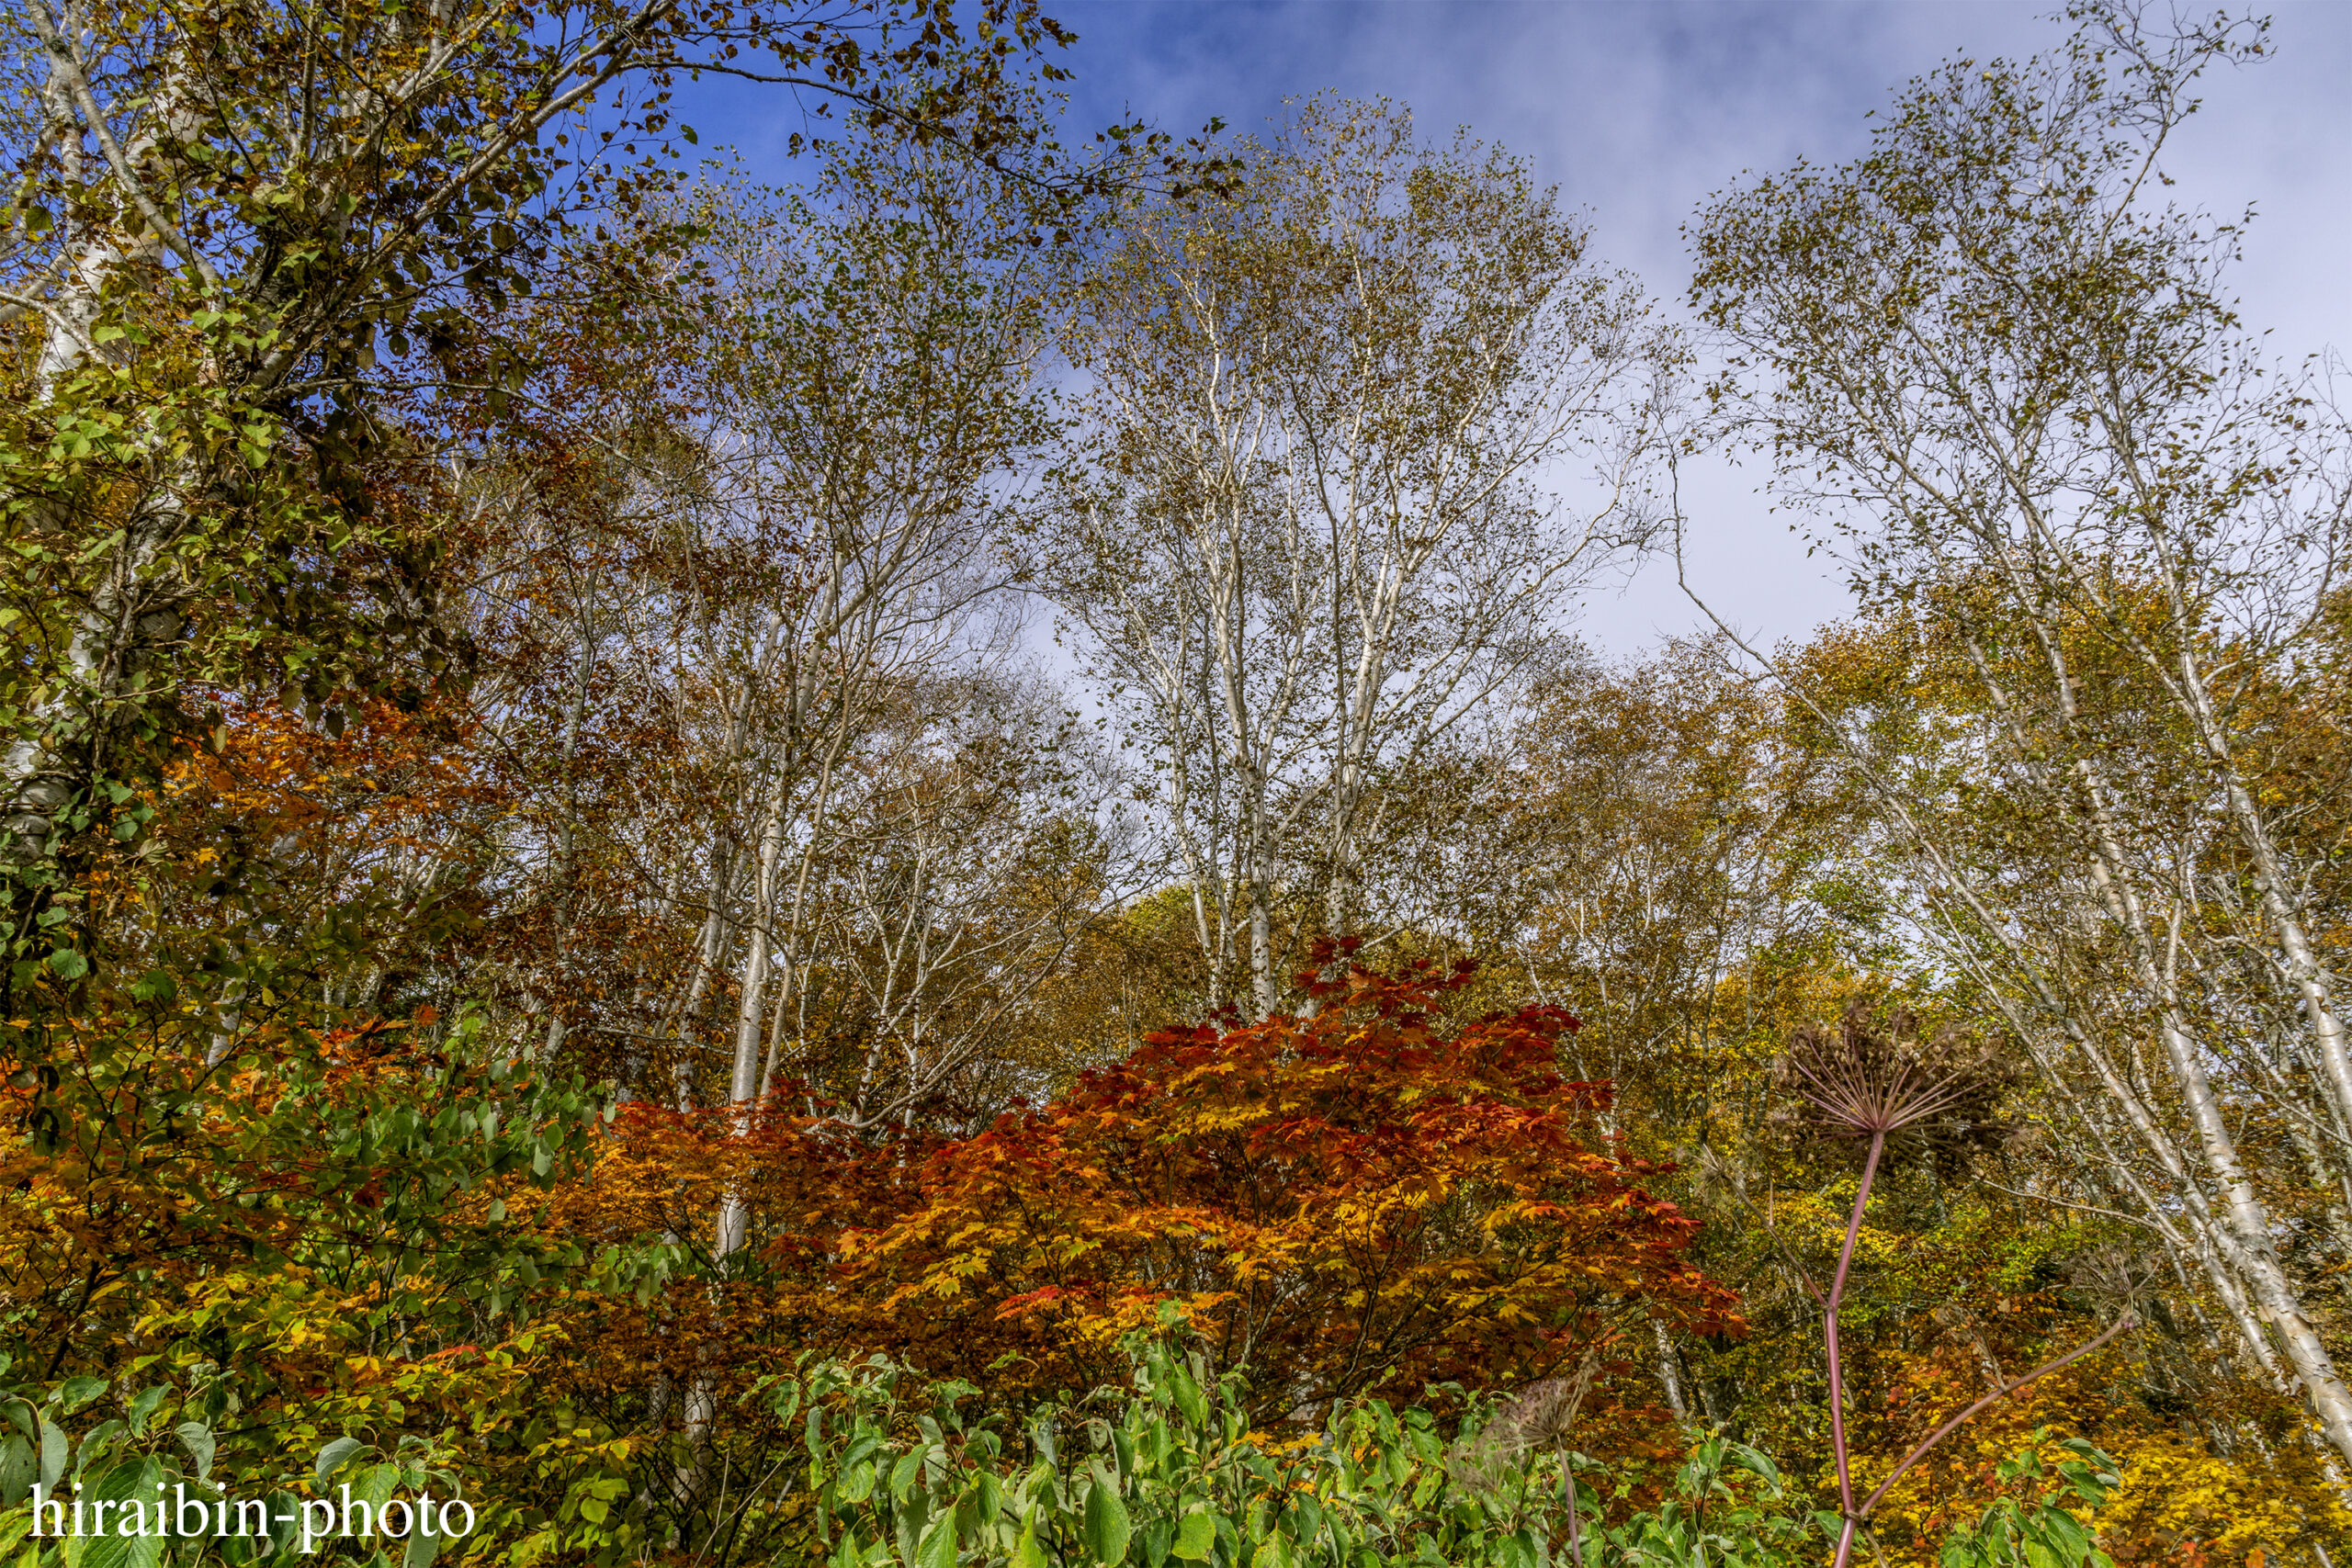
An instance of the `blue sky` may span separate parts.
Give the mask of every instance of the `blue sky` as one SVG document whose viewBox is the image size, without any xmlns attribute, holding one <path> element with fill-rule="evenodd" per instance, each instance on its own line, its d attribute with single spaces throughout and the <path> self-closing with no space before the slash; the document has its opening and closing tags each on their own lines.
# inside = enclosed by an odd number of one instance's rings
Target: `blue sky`
<svg viewBox="0 0 2352 1568">
<path fill-rule="evenodd" d="M 1596 251 L 1672 301 L 1688 274 L 1679 228 L 1708 193 L 1747 170 L 1775 170 L 1802 156 L 1832 163 L 1861 150 L 1870 111 L 1903 82 L 1950 55 L 2025 54 L 2061 39 L 2051 4 L 1712 3 L 1708 0 L 1047 0 L 1047 9 L 1080 35 L 1069 56 L 1073 130 L 1088 130 L 1129 111 L 1185 132 L 1214 116 L 1248 130 L 1280 113 L 1283 97 L 1326 88 L 1405 102 L 1433 137 L 1463 126 L 1526 157 L 1594 222 Z M 2301 0 L 2275 11 L 2275 59 L 2207 79 L 2204 105 L 2168 162 L 2187 200 L 2230 212 L 2254 202 L 2259 214 L 2238 279 L 2248 320 L 2271 329 L 2282 357 L 2352 345 L 2352 3 Z M 1796 636 L 1841 610 L 1844 596 L 1754 493 L 1752 478 L 1717 464 L 1688 483 L 1695 578 L 1721 610 L 1767 638 Z M 1697 621 L 1666 563 L 1650 562 L 1623 592 L 1599 592 L 1584 610 L 1586 633 L 1611 652 L 1626 654 Z M 783 100 L 716 91 L 684 106 L 706 141 L 733 141 L 755 175 L 774 157 L 795 110 Z"/>
</svg>

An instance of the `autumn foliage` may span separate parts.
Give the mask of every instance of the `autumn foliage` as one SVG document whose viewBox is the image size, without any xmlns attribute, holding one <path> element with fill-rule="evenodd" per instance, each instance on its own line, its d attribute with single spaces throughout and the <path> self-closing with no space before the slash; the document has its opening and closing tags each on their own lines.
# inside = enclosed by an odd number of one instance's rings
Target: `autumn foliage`
<svg viewBox="0 0 2352 1568">
<path fill-rule="evenodd" d="M 1223 1032 L 1210 1026 L 1158 1034 L 1125 1062 L 1081 1077 L 1066 1095 L 934 1153 L 922 1169 L 920 1207 L 851 1241 L 853 1275 L 890 1285 L 885 1310 L 912 1326 L 909 1345 L 999 1346 L 1018 1355 L 1016 1382 L 1083 1384 L 1110 1371 L 1118 1340 L 1173 1302 L 1221 1365 L 1246 1367 L 1267 1415 L 1374 1391 L 1412 1396 L 1431 1382 L 1510 1382 L 1544 1375 L 1611 1343 L 1630 1318 L 1654 1313 L 1702 1335 L 1739 1332 L 1736 1299 L 1690 1264 L 1692 1222 L 1639 1184 L 1658 1168 L 1623 1157 L 1600 1129 L 1610 1087 L 1565 1079 L 1557 1045 L 1577 1021 L 1555 1009 L 1530 1007 L 1446 1032 L 1430 1017 L 1437 995 L 1467 983 L 1467 964 L 1449 976 L 1383 976 L 1360 968 L 1310 989 L 1318 1010 Z"/>
<path fill-rule="evenodd" d="M 1540 1006 L 1442 1028 L 1431 1009 L 1469 982 L 1467 964 L 1450 974 L 1349 972 L 1345 980 L 1312 985 L 1316 1011 L 1246 1026 L 1167 1032 L 1039 1108 L 1009 1111 L 975 1137 L 857 1140 L 780 1097 L 752 1127 L 632 1105 L 605 1136 L 595 1179 L 558 1200 L 565 1229 L 590 1247 L 662 1231 L 679 1239 L 680 1266 L 707 1276 L 696 1305 L 676 1298 L 608 1320 L 582 1361 L 601 1382 L 719 1367 L 731 1384 L 774 1371 L 803 1348 L 886 1353 L 1015 1399 L 1083 1391 L 1118 1371 L 1123 1337 L 1158 1324 L 1170 1305 L 1219 1368 L 1242 1372 L 1260 1419 L 1311 1416 L 1329 1402 L 1373 1393 L 1415 1399 L 1431 1383 L 1511 1384 L 1583 1363 L 1614 1366 L 1627 1329 L 1654 1314 L 1683 1332 L 1726 1337 L 1745 1332 L 1736 1296 L 1690 1263 L 1694 1223 L 1643 1186 L 1664 1168 L 1623 1156 L 1602 1128 L 1611 1089 L 1562 1076 L 1557 1044 L 1576 1021 Z M 694 1224 L 731 1190 L 747 1195 L 762 1238 L 752 1254 L 719 1269 Z"/>
<path fill-rule="evenodd" d="M 84 1555 L 22 1533 L 32 1485 L 317 1496 L 345 1474 L 442 1476 L 483 1518 L 447 1567 L 1360 1568 L 1408 1557 L 1390 1501 L 1462 1568 L 1792 1568 L 1844 1551 L 1899 1568 L 2261 1568 L 2352 1549 L 2352 425 L 2240 334 L 2215 231 L 2142 189 L 2205 67 L 2261 52 L 2234 23 L 2159 38 L 2139 6 L 2087 0 L 2056 53 L 1922 76 L 1857 162 L 1736 182 L 1692 220 L 1697 279 L 1645 293 L 1513 155 L 1425 140 L 1402 106 L 1314 98 L 1268 137 L 1118 129 L 1071 154 L 1045 110 L 1067 34 L 1026 0 L 181 7 L 29 0 L 0 22 L 20 67 L 0 87 L 0 1553 L 17 1568 L 211 1568 L 202 1541 Z M 1772 655 L 1728 628 L 1605 663 L 1568 619 L 1581 592 L 1649 547 L 1680 451 L 1740 440 L 1853 575 L 1856 617 Z M 765 58 L 840 110 L 776 188 L 662 162 L 695 76 Z M 1860 1048 L 1867 1019 L 1914 1019 L 1937 1056 Z M 1666 319 L 1679 293 L 1736 363 Z"/>
</svg>

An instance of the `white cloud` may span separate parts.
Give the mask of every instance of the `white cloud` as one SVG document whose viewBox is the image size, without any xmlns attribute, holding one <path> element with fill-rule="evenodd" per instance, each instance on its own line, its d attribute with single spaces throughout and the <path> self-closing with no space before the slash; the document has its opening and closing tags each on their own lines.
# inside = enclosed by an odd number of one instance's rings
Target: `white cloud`
<svg viewBox="0 0 2352 1568">
<path fill-rule="evenodd" d="M 1083 125 L 1130 111 L 1187 131 L 1214 115 L 1244 129 L 1279 113 L 1283 97 L 1325 88 L 1403 100 L 1433 135 L 1460 124 L 1523 155 L 1595 220 L 1598 251 L 1675 299 L 1688 273 L 1679 229 L 1705 196 L 1747 171 L 1776 170 L 1802 156 L 1834 164 L 1865 146 L 1870 111 L 1900 85 L 1952 54 L 2018 56 L 2059 41 L 2063 29 L 2039 4 L 1698 4 L 1376 3 L 1373 0 L 1066 0 L 1052 10 L 1079 32 L 1072 118 Z M 2343 283 L 2352 217 L 2352 6 L 2307 2 L 2278 11 L 2273 61 L 2208 78 L 2205 105 L 2168 160 L 2184 200 L 2233 214 L 2251 200 L 2260 210 L 2238 278 L 2249 321 L 2272 327 L 2282 356 L 2352 343 L 2352 293 Z M 1843 592 L 1753 491 L 1756 475 L 1715 462 L 1687 477 L 1684 500 L 1694 514 L 1694 576 L 1721 609 L 1767 637 L 1798 635 L 1843 608 Z M 1586 628 L 1602 646 L 1622 653 L 1696 623 L 1668 563 L 1651 563 L 1623 594 L 1601 594 L 1588 608 Z"/>
<path fill-rule="evenodd" d="M 1070 124 L 1080 133 L 1131 112 L 1187 133 L 1215 115 L 1243 130 L 1280 113 L 1283 98 L 1327 88 L 1406 102 L 1433 136 L 1462 125 L 1523 155 L 1595 220 L 1597 251 L 1678 303 L 1688 271 L 1679 230 L 1702 199 L 1745 172 L 1781 169 L 1801 156 L 1835 164 L 1865 147 L 1871 108 L 1951 54 L 2021 56 L 2062 39 L 2054 0 L 1890 5 L 1686 1 L 1616 4 L 1496 0 L 1047 0 L 1047 10 L 1077 30 Z M 2345 284 L 2352 231 L 2352 5 L 2304 0 L 2277 10 L 2273 60 L 2208 78 L 2204 104 L 2168 157 L 2182 200 L 2233 215 L 2252 202 L 2260 212 L 2237 276 L 2248 321 L 2274 329 L 2276 352 L 2289 360 L 2332 345 L 2352 353 L 2352 290 Z M 1699 583 L 1730 616 L 1769 638 L 1798 635 L 1843 609 L 1844 594 L 1755 492 L 1756 473 L 1711 461 L 1685 478 Z M 754 174 L 775 161 L 800 112 L 781 96 L 710 81 L 681 92 L 686 115 L 709 140 L 736 142 Z M 1697 623 L 1667 563 L 1650 563 L 1622 594 L 1605 591 L 1588 606 L 1585 629 L 1602 646 L 1623 654 Z"/>
</svg>

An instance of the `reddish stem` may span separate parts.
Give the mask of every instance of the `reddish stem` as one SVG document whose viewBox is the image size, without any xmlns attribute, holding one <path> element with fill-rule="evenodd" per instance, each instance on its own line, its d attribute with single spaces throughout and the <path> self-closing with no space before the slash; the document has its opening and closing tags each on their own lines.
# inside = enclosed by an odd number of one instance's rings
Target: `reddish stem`
<svg viewBox="0 0 2352 1568">
<path fill-rule="evenodd" d="M 1855 1534 L 1893 1484 L 1940 1441 L 1987 1406 L 2100 1348 L 2135 1322 L 2129 1312 L 2095 1338 L 1993 1392 L 1948 1419 L 1915 1448 L 1858 1507 L 1854 1505 L 1843 1416 L 1842 1362 L 1838 1319 L 1870 1191 L 1884 1149 L 1885 1133 L 1874 1133 L 1849 1220 L 1835 1278 L 1825 1303 L 1825 1336 L 1831 1398 L 1832 1431 L 1843 1523 L 1832 1568 L 1848 1568 Z"/>
<path fill-rule="evenodd" d="M 1858 1513 L 1866 1519 L 1894 1483 L 1941 1440 L 1987 1406 L 2100 1348 L 2134 1324 L 2135 1319 L 2128 1310 L 2115 1324 L 2091 1340 L 1983 1397 L 1944 1423 L 1917 1446 L 1864 1501 Z"/>
<path fill-rule="evenodd" d="M 1581 1550 L 1579 1498 L 1573 1466 L 1564 1453 L 1563 1467 L 1566 1473 L 1569 1506 L 1568 1515 L 1568 1532 L 1572 1556 L 1576 1568 L 1584 1568 L 1584 1561 Z"/>
<path fill-rule="evenodd" d="M 1885 1147 L 1886 1133 L 1881 1129 L 1873 1132 L 1830 1291 L 1825 1303 L 1825 1333 L 1833 1440 L 1843 1525 L 1832 1568 L 1847 1568 L 1858 1519 L 1855 1509 L 1843 1410 L 1842 1359 L 1838 1330 L 1838 1315 L 1871 1186 Z"/>
</svg>

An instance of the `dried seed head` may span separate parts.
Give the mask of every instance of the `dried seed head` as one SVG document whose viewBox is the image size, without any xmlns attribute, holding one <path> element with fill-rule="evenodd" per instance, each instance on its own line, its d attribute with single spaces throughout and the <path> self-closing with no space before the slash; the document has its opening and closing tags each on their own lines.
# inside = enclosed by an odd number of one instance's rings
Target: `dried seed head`
<svg viewBox="0 0 2352 1568">
<path fill-rule="evenodd" d="M 1798 1031 L 1775 1073 L 1780 1102 L 1773 1120 L 1797 1136 L 1860 1144 L 1882 1134 L 1887 1138 L 1887 1162 L 1925 1154 L 1943 1175 L 1958 1174 L 1974 1153 L 2005 1142 L 2012 1131 L 1994 1114 L 2017 1076 L 1984 1042 L 1950 1028 L 1923 1042 L 1911 1014 L 1898 1010 L 1882 1032 L 1873 1028 L 1868 1010 L 1858 1004 L 1833 1028 L 1808 1026 Z"/>
<path fill-rule="evenodd" d="M 1521 1456 L 1537 1448 L 1564 1445 L 1574 1427 L 1577 1412 L 1600 1365 L 1598 1349 L 1589 1351 L 1572 1374 L 1536 1381 L 1500 1404 L 1485 1427 L 1458 1440 L 1451 1451 L 1448 1463 L 1457 1480 L 1476 1490 L 1491 1491 L 1509 1478 Z"/>
</svg>

